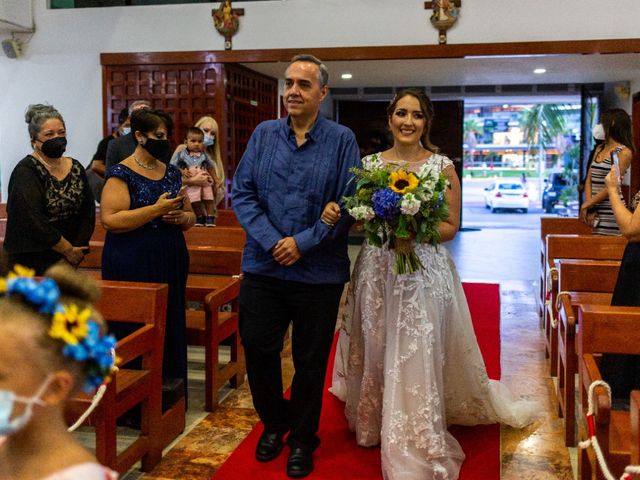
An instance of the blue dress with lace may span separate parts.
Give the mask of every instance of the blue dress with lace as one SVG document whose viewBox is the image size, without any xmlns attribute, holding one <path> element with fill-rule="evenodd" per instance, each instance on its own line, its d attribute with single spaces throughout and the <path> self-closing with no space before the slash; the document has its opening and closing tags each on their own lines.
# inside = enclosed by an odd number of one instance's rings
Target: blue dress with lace
<svg viewBox="0 0 640 480">
<path fill-rule="evenodd" d="M 163 377 L 165 381 L 169 379 L 183 379 L 186 395 L 187 375 L 187 349 L 185 307 L 185 292 L 189 261 L 184 235 L 180 227 L 163 222 L 161 218 L 157 218 L 132 231 L 121 233 L 107 232 L 102 257 L 102 279 L 110 280 L 166 283 L 169 287 L 163 366 Z M 139 174 L 122 164 L 116 164 L 108 170 L 106 178 L 117 177 L 128 185 L 131 210 L 154 204 L 162 193 L 169 192 L 171 197 L 176 196 L 182 183 L 180 170 L 171 165 L 167 165 L 164 177 L 159 180 L 152 180 Z M 119 339 L 132 330 L 121 330 L 117 325 L 114 333 Z"/>
</svg>

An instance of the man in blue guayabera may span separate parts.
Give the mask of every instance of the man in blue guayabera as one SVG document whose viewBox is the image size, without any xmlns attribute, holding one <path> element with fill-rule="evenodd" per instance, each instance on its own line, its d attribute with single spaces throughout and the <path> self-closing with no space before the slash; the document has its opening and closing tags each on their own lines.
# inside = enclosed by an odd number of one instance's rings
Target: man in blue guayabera
<svg viewBox="0 0 640 480">
<path fill-rule="evenodd" d="M 319 220 L 323 209 L 329 201 L 341 202 L 343 197 L 354 194 L 355 186 L 350 168 L 360 166 L 359 151 L 353 131 L 322 117 L 319 106 L 328 93 L 328 70 L 320 60 L 310 55 L 296 55 L 285 72 L 284 100 L 288 117 L 262 122 L 254 131 L 233 179 L 232 204 L 240 224 L 248 233 L 241 266 L 244 274 L 240 294 L 240 330 L 253 402 L 265 428 L 256 448 L 256 459 L 265 462 L 277 458 L 285 442 L 291 447 L 287 463 L 287 474 L 294 479 L 304 477 L 313 471 L 312 454 L 319 444 L 318 430 L 325 374 L 335 328 L 339 304 L 345 282 L 350 278 L 347 238 L 353 219 L 345 213 L 333 228 Z M 292 359 L 295 369 L 290 400 L 284 399 L 280 356 L 286 332 L 292 323 Z"/>
</svg>

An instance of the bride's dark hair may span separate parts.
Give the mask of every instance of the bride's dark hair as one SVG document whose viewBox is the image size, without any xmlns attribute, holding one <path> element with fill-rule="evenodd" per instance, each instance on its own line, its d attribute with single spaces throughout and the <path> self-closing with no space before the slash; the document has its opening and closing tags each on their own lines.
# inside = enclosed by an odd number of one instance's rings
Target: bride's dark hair
<svg viewBox="0 0 640 480">
<path fill-rule="evenodd" d="M 399 91 L 391 101 L 387 109 L 387 113 L 389 118 L 392 116 L 396 108 L 398 101 L 408 95 L 412 96 L 418 100 L 422 112 L 426 120 L 426 125 L 420 140 L 424 148 L 429 150 L 434 153 L 438 153 L 441 149 L 430 142 L 430 133 L 434 112 L 433 104 L 429 98 L 422 90 L 415 88 L 407 88 Z"/>
</svg>

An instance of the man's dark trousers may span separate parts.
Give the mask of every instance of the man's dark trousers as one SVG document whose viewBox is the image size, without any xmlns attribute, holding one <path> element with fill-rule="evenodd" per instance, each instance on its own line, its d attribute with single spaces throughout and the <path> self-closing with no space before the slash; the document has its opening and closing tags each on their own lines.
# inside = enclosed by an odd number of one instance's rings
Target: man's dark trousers
<svg viewBox="0 0 640 480">
<path fill-rule="evenodd" d="M 318 431 L 326 369 L 335 329 L 340 300 L 344 284 L 310 284 L 245 273 L 240 289 L 240 332 L 245 354 L 249 383 L 255 408 L 265 426 L 265 431 L 272 433 L 290 432 L 286 442 L 293 447 L 299 447 L 313 451 L 319 444 Z M 295 370 L 289 401 L 283 398 L 281 358 L 285 334 L 291 322 L 293 326 L 291 336 L 293 361 Z"/>
</svg>

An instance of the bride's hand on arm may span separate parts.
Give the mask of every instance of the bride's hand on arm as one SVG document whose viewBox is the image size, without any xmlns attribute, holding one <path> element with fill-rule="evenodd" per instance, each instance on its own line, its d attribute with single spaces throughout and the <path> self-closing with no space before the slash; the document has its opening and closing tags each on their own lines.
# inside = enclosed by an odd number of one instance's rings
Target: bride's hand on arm
<svg viewBox="0 0 640 480">
<path fill-rule="evenodd" d="M 320 217 L 321 221 L 327 225 L 332 226 L 337 223 L 341 216 L 340 206 L 335 202 L 329 202 L 325 207 Z"/>
</svg>

